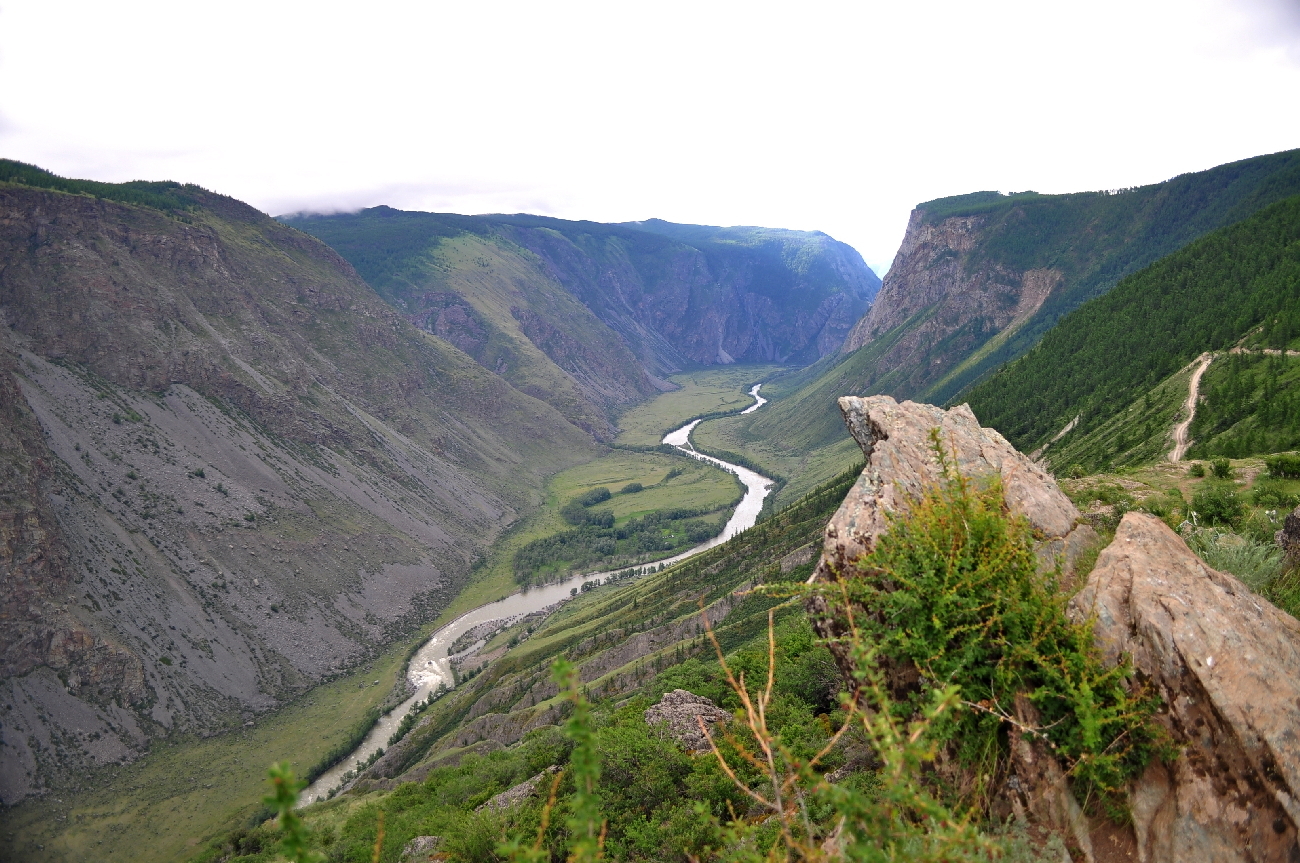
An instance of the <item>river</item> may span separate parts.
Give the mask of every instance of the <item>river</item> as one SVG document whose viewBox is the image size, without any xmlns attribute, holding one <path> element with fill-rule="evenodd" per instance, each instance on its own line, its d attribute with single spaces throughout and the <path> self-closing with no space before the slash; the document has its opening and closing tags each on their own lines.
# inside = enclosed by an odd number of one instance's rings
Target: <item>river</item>
<svg viewBox="0 0 1300 863">
<path fill-rule="evenodd" d="M 340 763 L 316 779 L 300 796 L 300 805 L 326 799 L 331 791 L 345 783 L 344 776 L 388 744 L 388 740 L 413 707 L 438 692 L 440 685 L 449 691 L 455 684 L 450 662 L 458 655 L 449 655 L 449 648 L 462 634 L 482 623 L 519 617 L 567 600 L 586 582 L 600 582 L 612 576 L 623 577 L 637 570 L 674 564 L 721 544 L 755 524 L 773 481 L 749 469 L 697 452 L 690 441 L 690 434 L 702 420 L 694 420 L 663 437 L 663 442 L 694 458 L 713 464 L 736 475 L 747 490 L 720 535 L 665 560 L 602 572 L 582 574 L 562 582 L 532 588 L 471 610 L 435 632 L 411 659 L 406 673 L 414 691 L 408 699 L 380 718 L 357 749 Z M 757 401 L 739 413 L 748 415 L 769 401 L 758 394 L 762 384 L 756 384 L 748 393 Z M 464 654 L 477 649 L 482 643 L 465 648 Z"/>
</svg>

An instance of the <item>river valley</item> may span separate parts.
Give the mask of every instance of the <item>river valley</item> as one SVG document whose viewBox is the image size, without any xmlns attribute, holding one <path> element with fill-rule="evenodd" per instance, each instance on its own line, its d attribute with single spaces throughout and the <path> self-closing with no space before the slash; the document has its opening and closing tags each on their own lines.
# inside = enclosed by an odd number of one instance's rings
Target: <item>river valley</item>
<svg viewBox="0 0 1300 863">
<path fill-rule="evenodd" d="M 344 786 L 361 765 L 385 747 L 406 716 L 419 705 L 455 686 L 452 660 L 473 653 L 484 645 L 482 640 L 455 654 L 449 650 L 459 638 L 473 628 L 492 621 L 512 621 L 568 600 L 587 584 L 623 579 L 674 564 L 722 544 L 755 524 L 774 481 L 752 470 L 696 451 L 690 440 L 691 433 L 702 420 L 695 419 L 664 436 L 662 442 L 693 458 L 712 464 L 735 475 L 745 487 L 745 493 L 721 532 L 717 536 L 676 555 L 654 563 L 578 575 L 560 582 L 535 587 L 480 606 L 462 615 L 434 633 L 412 657 L 407 670 L 407 682 L 411 695 L 397 707 L 382 716 L 353 753 L 317 778 L 300 796 L 301 805 L 325 799 Z M 768 400 L 759 394 L 762 384 L 755 384 L 749 391 L 755 402 L 738 413 L 747 414 L 760 409 Z"/>
</svg>

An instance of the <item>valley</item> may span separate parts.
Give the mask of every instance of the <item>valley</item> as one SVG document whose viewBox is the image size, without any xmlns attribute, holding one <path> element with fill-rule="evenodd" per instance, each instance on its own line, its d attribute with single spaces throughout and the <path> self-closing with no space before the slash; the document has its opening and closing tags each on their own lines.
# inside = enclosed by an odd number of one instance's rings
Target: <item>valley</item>
<svg viewBox="0 0 1300 863">
<path fill-rule="evenodd" d="M 1144 664 L 1168 646 L 1113 649 L 1126 638 L 1162 639 L 1161 571 L 1201 597 L 1191 622 L 1252 614 L 1250 626 L 1215 625 L 1283 670 L 1299 660 L 1300 446 L 1300 151 L 1284 151 L 1133 189 L 1053 195 L 980 192 L 919 203 L 883 283 L 853 248 L 817 231 L 369 209 L 273 217 L 196 185 L 78 181 L 0 159 L 0 858 L 274 863 L 279 832 L 263 803 L 268 765 L 283 761 L 310 784 L 296 805 L 328 860 L 501 860 L 506 837 L 565 860 L 583 807 L 602 806 L 612 859 L 686 859 L 758 842 L 876 842 L 966 842 L 943 825 L 969 824 L 988 849 L 1109 841 L 1130 851 L 1165 829 L 1128 797 L 1136 786 L 1187 795 L 1203 741 L 1185 704 L 1213 703 L 1215 772 L 1251 789 L 1281 781 L 1232 747 L 1253 720 L 1197 659 L 1176 676 Z M 742 766 L 730 773 L 695 737 L 675 738 L 649 717 L 685 706 L 727 723 L 718 751 Z M 1224 842 L 1287 844 L 1300 832 L 1285 813 L 1224 820 Z M 779 761 L 810 815 L 760 801 Z M 1060 767 L 1052 812 L 1080 810 L 1061 824 L 1026 789 L 1047 781 L 1030 762 Z M 1151 574 L 1152 593 L 1107 593 Z M 1009 833 L 1011 813 L 1035 825 L 1033 839 Z M 771 743 L 767 765 L 738 753 Z M 1103 616 L 1078 611 L 1082 602 L 1111 602 Z M 537 789 L 553 775 L 556 813 Z M 1155 689 L 1133 689 L 1129 661 Z M 916 724 L 906 743 L 889 717 Z M 1127 614 L 1147 627 L 1106 628 Z"/>
<path fill-rule="evenodd" d="M 447 661 L 447 649 L 460 633 L 488 620 L 515 619 L 567 601 L 581 586 L 627 578 L 627 573 L 585 572 L 520 594 L 513 570 L 486 564 L 435 620 L 422 626 L 413 643 L 405 638 L 361 669 L 322 686 L 238 730 L 206 739 L 182 736 L 154 746 L 139 760 L 98 776 L 91 787 L 61 789 L 57 817 L 49 819 L 49 799 L 19 806 L 6 813 L 7 846 L 41 858 L 88 857 L 104 860 L 171 860 L 195 845 L 194 839 L 227 831 L 258 811 L 267 761 L 287 760 L 304 773 L 360 727 L 370 730 L 376 709 L 384 711 L 383 721 L 335 768 L 325 771 L 307 795 L 325 797 L 359 761 L 390 744 L 388 738 L 410 707 L 437 692 L 439 683 L 455 686 L 455 675 Z M 652 451 L 614 450 L 607 455 L 554 476 L 547 486 L 547 502 L 521 531 L 507 533 L 495 560 L 504 560 L 530 538 L 543 537 L 567 528 L 557 512 L 565 501 L 593 487 L 640 481 L 649 488 L 614 500 L 617 519 L 668 508 L 718 509 L 727 523 L 719 541 L 754 525 L 765 492 L 761 483 L 750 486 L 754 501 L 742 510 L 735 507 L 739 485 L 733 474 L 704 461 Z M 681 419 L 702 413 L 738 412 L 755 403 L 744 386 L 772 368 L 730 368 L 681 376 L 681 389 L 661 395 L 642 409 L 637 429 L 659 428 L 659 439 Z M 665 561 L 675 563 L 716 545 L 716 539 Z M 143 851 L 137 844 L 143 835 L 151 843 Z M 664 472 L 679 474 L 663 483 Z"/>
</svg>

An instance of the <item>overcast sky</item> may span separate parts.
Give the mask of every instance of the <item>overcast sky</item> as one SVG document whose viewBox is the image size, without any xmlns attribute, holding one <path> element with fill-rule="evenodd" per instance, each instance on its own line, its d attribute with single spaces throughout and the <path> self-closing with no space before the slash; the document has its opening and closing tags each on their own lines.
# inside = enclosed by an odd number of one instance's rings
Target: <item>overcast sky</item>
<svg viewBox="0 0 1300 863">
<path fill-rule="evenodd" d="M 888 268 L 915 202 L 977 190 L 1062 192 L 1139 185 L 1251 156 L 1300 146 L 1300 0 L 1093 0 L 1089 2 L 617 2 L 241 2 L 0 0 L 0 155 L 34 163 L 64 175 L 107 180 L 176 179 L 233 195 L 273 214 L 377 206 L 469 213 L 520 211 L 604 221 L 645 219 L 819 229 L 856 246 L 879 273 Z"/>
</svg>

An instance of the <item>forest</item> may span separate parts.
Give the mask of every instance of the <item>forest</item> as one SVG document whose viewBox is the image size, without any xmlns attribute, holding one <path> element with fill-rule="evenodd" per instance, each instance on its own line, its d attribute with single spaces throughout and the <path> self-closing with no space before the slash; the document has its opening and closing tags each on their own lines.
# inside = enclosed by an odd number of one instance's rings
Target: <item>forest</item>
<svg viewBox="0 0 1300 863">
<path fill-rule="evenodd" d="M 1253 348 L 1285 349 L 1300 335 L 1300 195 L 1271 205 L 1245 221 L 1210 234 L 1120 282 L 1114 290 L 1067 315 L 1033 350 L 970 391 L 966 399 L 983 424 L 996 428 L 1019 448 L 1028 452 L 1051 437 L 1078 414 L 1081 420 L 1071 435 L 1084 436 L 1205 351 L 1224 351 L 1241 343 Z"/>
</svg>

